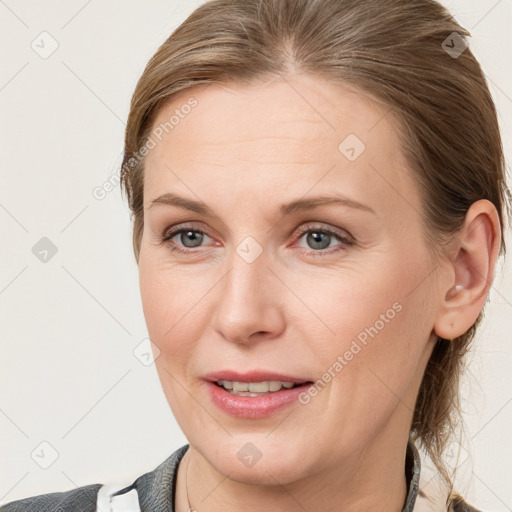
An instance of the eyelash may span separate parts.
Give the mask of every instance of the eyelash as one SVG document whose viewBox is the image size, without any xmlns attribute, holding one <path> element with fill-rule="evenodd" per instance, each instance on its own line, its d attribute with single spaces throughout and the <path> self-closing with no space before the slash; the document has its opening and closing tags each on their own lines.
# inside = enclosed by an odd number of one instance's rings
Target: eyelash
<svg viewBox="0 0 512 512">
<path fill-rule="evenodd" d="M 334 254 L 354 245 L 355 241 L 351 236 L 343 236 L 337 232 L 329 229 L 311 225 L 304 225 L 299 231 L 297 237 L 297 241 L 301 239 L 304 234 L 312 232 L 332 236 L 341 242 L 341 246 L 332 250 L 323 249 L 321 250 L 314 250 L 310 249 L 304 251 L 307 255 L 315 257 Z M 161 243 L 167 245 L 169 249 L 175 252 L 183 254 L 189 254 L 197 252 L 193 249 L 182 249 L 170 240 L 181 233 L 190 231 L 208 236 L 208 235 L 204 230 L 197 229 L 193 226 L 181 226 L 181 227 L 165 231 L 161 238 Z"/>
</svg>

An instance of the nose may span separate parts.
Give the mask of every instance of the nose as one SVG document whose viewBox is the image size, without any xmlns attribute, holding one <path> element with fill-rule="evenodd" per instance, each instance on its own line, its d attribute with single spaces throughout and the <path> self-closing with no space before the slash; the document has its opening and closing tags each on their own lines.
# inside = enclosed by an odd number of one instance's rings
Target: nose
<svg viewBox="0 0 512 512">
<path fill-rule="evenodd" d="M 253 262 L 241 252 L 233 251 L 233 255 L 229 269 L 221 281 L 217 294 L 217 305 L 213 317 L 213 326 L 216 331 L 227 340 L 240 344 L 251 344 L 257 341 L 273 339 L 280 336 L 285 328 L 285 320 L 283 307 L 286 302 L 286 287 L 272 268 L 272 263 L 266 255 L 264 250 Z"/>
</svg>

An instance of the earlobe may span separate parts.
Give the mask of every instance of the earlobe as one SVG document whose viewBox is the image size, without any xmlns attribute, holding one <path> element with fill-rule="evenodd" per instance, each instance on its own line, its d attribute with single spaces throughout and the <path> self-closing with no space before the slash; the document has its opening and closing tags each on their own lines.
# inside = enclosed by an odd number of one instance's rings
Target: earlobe
<svg viewBox="0 0 512 512">
<path fill-rule="evenodd" d="M 448 263 L 451 267 L 448 278 L 441 285 L 442 298 L 439 305 L 438 314 L 434 327 L 434 332 L 440 337 L 446 339 L 453 339 L 465 333 L 474 323 L 485 304 L 494 276 L 494 270 L 500 247 L 501 233 L 499 218 L 495 206 L 489 201 L 484 199 L 473 203 L 467 212 L 465 222 L 458 236 L 458 245 L 455 256 Z"/>
</svg>

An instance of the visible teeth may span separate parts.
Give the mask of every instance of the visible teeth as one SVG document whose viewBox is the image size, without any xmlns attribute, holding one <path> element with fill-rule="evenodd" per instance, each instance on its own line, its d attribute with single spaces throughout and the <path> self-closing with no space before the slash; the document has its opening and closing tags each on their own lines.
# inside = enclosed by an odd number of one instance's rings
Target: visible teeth
<svg viewBox="0 0 512 512">
<path fill-rule="evenodd" d="M 276 391 L 280 390 L 282 386 L 281 382 L 277 381 L 270 381 L 269 383 L 269 387 L 270 391 Z"/>
<path fill-rule="evenodd" d="M 259 392 L 257 393 L 268 392 L 270 389 L 270 383 L 268 382 L 263 382 L 259 383 L 249 383 L 248 388 L 249 392 Z"/>
<path fill-rule="evenodd" d="M 283 387 L 287 389 L 294 387 L 295 383 L 293 382 L 268 381 L 251 383 L 222 380 L 218 380 L 217 383 L 233 394 L 239 394 L 249 396 L 257 396 L 261 394 L 267 394 L 270 392 L 274 392 L 278 391 Z"/>
<path fill-rule="evenodd" d="M 233 382 L 233 391 L 248 391 L 249 389 L 249 384 L 247 383 L 237 382 Z"/>
</svg>

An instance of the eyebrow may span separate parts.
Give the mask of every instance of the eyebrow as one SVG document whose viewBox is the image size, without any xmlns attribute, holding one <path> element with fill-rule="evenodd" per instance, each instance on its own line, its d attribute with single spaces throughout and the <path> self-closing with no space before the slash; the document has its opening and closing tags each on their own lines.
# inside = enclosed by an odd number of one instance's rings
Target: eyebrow
<svg viewBox="0 0 512 512">
<path fill-rule="evenodd" d="M 376 214 L 376 212 L 369 206 L 347 197 L 340 194 L 330 196 L 325 195 L 304 199 L 299 199 L 279 206 L 279 211 L 283 216 L 298 212 L 312 209 L 326 205 L 337 204 L 352 208 L 361 210 Z M 209 217 L 216 217 L 213 211 L 202 202 L 182 197 L 172 193 L 166 193 L 151 201 L 148 210 L 157 205 L 170 205 L 189 210 L 201 215 Z"/>
</svg>

